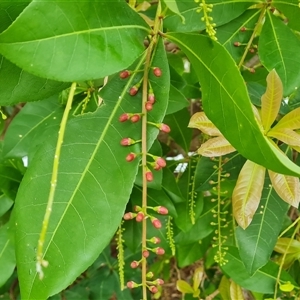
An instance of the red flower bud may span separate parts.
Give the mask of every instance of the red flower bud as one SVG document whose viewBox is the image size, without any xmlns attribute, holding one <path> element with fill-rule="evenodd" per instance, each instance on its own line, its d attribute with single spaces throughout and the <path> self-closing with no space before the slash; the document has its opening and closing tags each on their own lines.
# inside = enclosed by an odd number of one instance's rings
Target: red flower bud
<svg viewBox="0 0 300 300">
<path fill-rule="evenodd" d="M 144 258 L 148 258 L 150 253 L 149 252 L 148 250 L 144 250 L 142 253 L 142 254 Z"/>
<path fill-rule="evenodd" d="M 162 168 L 166 166 L 166 162 L 163 158 L 159 157 L 156 159 L 156 164 L 161 167 L 162 167 Z"/>
<path fill-rule="evenodd" d="M 129 93 L 131 96 L 135 96 L 137 94 L 138 90 L 139 90 L 137 86 L 134 86 L 130 88 Z"/>
<path fill-rule="evenodd" d="M 149 182 L 153 181 L 153 173 L 151 171 L 147 171 L 145 175 L 147 181 Z"/>
<path fill-rule="evenodd" d="M 242 44 L 239 42 L 234 42 L 234 46 L 237 47 L 238 47 Z"/>
<path fill-rule="evenodd" d="M 128 70 L 125 70 L 121 72 L 120 73 L 119 75 L 121 79 L 123 79 L 128 78 L 131 74 L 132 73 Z"/>
<path fill-rule="evenodd" d="M 145 216 L 143 212 L 138 212 L 137 216 L 136 217 L 136 221 L 139 222 L 143 221 L 143 220 Z"/>
<path fill-rule="evenodd" d="M 159 247 L 154 249 L 156 254 L 159 255 L 164 255 L 165 254 L 165 250 L 163 248 Z"/>
<path fill-rule="evenodd" d="M 159 278 L 158 279 L 157 277 L 156 282 L 158 285 L 163 285 L 164 284 L 164 280 Z"/>
<path fill-rule="evenodd" d="M 128 120 L 129 118 L 129 114 L 125 113 L 123 114 L 119 117 L 119 121 L 122 122 L 124 122 Z"/>
<path fill-rule="evenodd" d="M 133 161 L 136 157 L 136 154 L 132 152 L 130 153 L 126 156 L 126 161 L 129 162 Z"/>
<path fill-rule="evenodd" d="M 243 32 L 247 30 L 246 27 L 241 27 L 240 31 Z"/>
<path fill-rule="evenodd" d="M 155 95 L 152 93 L 151 92 L 148 96 L 148 102 L 152 104 L 156 103 L 155 102 Z"/>
<path fill-rule="evenodd" d="M 169 133 L 171 130 L 169 126 L 163 123 L 161 123 L 160 125 L 159 123 L 159 128 L 162 132 Z"/>
<path fill-rule="evenodd" d="M 154 167 L 153 165 L 154 170 L 158 171 L 161 170 L 162 167 L 155 163 Z"/>
<path fill-rule="evenodd" d="M 148 101 L 148 102 L 145 103 L 145 107 L 147 111 L 151 111 L 153 108 L 153 104 Z"/>
<path fill-rule="evenodd" d="M 130 289 L 136 288 L 138 286 L 134 281 L 130 281 L 128 282 L 127 283 L 127 287 Z"/>
<path fill-rule="evenodd" d="M 150 286 L 149 289 L 150 292 L 154 294 L 158 292 L 158 288 L 155 286 Z"/>
<path fill-rule="evenodd" d="M 130 220 L 134 218 L 135 216 L 136 215 L 131 212 L 127 212 L 129 213 L 125 213 L 123 217 L 124 220 Z"/>
<path fill-rule="evenodd" d="M 121 145 L 124 146 L 128 146 L 134 144 L 134 140 L 133 140 L 130 138 L 123 138 L 120 142 Z"/>
<path fill-rule="evenodd" d="M 159 229 L 163 226 L 162 225 L 159 219 L 155 218 L 153 218 L 152 221 L 153 226 L 157 229 Z"/>
<path fill-rule="evenodd" d="M 168 209 L 166 207 L 162 206 L 159 206 L 154 208 L 156 212 L 157 211 L 159 214 L 166 215 L 168 214 Z"/>
<path fill-rule="evenodd" d="M 134 268 L 133 269 L 138 267 L 139 266 L 139 262 L 137 261 L 132 261 L 130 265 L 132 267 L 130 268 Z"/>
<path fill-rule="evenodd" d="M 132 116 L 130 120 L 132 120 L 130 121 L 134 123 L 139 121 L 141 117 L 139 116 L 141 115 L 136 114 Z"/>
<path fill-rule="evenodd" d="M 153 67 L 153 72 L 156 77 L 160 77 L 162 74 L 162 72 L 160 68 L 156 67 L 154 69 Z"/>
</svg>

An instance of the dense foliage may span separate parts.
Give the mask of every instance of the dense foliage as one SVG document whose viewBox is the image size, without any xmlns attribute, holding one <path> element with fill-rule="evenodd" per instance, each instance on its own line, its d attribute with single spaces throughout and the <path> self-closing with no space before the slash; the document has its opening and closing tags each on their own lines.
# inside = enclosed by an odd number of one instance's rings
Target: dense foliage
<svg viewBox="0 0 300 300">
<path fill-rule="evenodd" d="M 0 1 L 0 82 L 1 128 L 2 132 L 0 166 L 0 299 L 100 299 L 300 299 L 300 275 L 299 271 L 300 243 L 299 229 L 300 173 L 300 93 L 300 4 L 298 0 L 243 0 L 235 1 L 213 0 L 168 0 L 146 1 L 102 0 L 58 1 L 36 0 Z"/>
</svg>

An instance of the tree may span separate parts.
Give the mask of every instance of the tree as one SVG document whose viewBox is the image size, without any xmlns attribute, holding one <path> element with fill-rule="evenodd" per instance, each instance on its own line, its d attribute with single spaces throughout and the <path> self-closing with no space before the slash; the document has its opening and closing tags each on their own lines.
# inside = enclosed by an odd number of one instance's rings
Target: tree
<svg viewBox="0 0 300 300">
<path fill-rule="evenodd" d="M 183 293 L 185 299 L 242 299 L 246 293 L 256 299 L 290 299 L 299 297 L 299 201 L 300 97 L 297 89 L 300 83 L 299 1 L 204 1 L 176 1 L 172 0 L 144 1 L 40 1 L 0 1 L 0 49 L 1 57 L 0 74 L 2 126 L 0 188 L 0 286 L 3 299 L 16 299 L 20 293 L 22 299 L 62 299 L 171 299 L 171 293 Z"/>
</svg>

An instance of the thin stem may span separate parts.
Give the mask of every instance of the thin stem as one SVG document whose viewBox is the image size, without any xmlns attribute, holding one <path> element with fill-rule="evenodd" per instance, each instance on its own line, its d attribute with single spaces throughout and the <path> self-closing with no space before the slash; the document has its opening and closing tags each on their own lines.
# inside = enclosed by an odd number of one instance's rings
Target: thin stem
<svg viewBox="0 0 300 300">
<path fill-rule="evenodd" d="M 266 6 L 265 5 L 262 9 L 261 13 L 254 29 L 249 41 L 248 42 L 242 57 L 239 63 L 238 68 L 240 69 L 243 64 L 247 54 L 250 48 L 255 37 L 259 27 L 261 24 L 265 14 L 266 10 Z"/>
<path fill-rule="evenodd" d="M 49 263 L 43 259 L 44 254 L 43 252 L 43 248 L 45 240 L 46 233 L 48 228 L 49 221 L 52 210 L 57 182 L 58 170 L 61 148 L 63 141 L 66 125 L 70 109 L 71 109 L 74 95 L 76 88 L 76 84 L 74 81 L 71 86 L 67 102 L 61 122 L 60 129 L 58 133 L 58 137 L 53 162 L 53 166 L 51 179 L 50 184 L 50 190 L 46 210 L 42 224 L 42 228 L 38 242 L 37 251 L 37 258 L 36 269 L 39 274 L 40 279 L 44 278 L 43 277 L 43 272 L 42 267 L 46 267 Z"/>
</svg>

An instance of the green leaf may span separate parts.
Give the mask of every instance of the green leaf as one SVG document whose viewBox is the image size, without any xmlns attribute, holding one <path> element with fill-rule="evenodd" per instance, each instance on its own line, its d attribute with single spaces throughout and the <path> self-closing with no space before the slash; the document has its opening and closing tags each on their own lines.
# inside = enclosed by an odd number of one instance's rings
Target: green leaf
<svg viewBox="0 0 300 300">
<path fill-rule="evenodd" d="M 190 284 L 189 285 L 186 281 L 182 280 L 177 280 L 176 285 L 177 290 L 181 292 L 182 293 L 186 294 L 187 293 L 192 293 L 193 295 L 194 291 Z"/>
<path fill-rule="evenodd" d="M 300 49 L 300 41 L 288 26 L 287 26 L 279 19 L 274 16 L 268 11 L 266 15 L 266 19 L 261 32 L 258 48 L 259 56 L 262 63 L 269 71 L 275 68 L 282 81 L 284 89 L 284 96 L 288 95 L 294 91 L 299 86 L 300 76 L 299 72 L 295 70 L 294 66 L 300 64 L 300 51 L 295 51 L 295 49 Z"/>
<path fill-rule="evenodd" d="M 244 230 L 240 226 L 236 230 L 236 237 L 239 249 L 240 256 L 247 270 L 250 274 L 254 274 L 258 269 L 265 265 L 268 261 L 276 243 L 278 235 L 282 227 L 283 221 L 288 208 L 288 205 L 282 201 L 275 191 L 270 185 L 270 180 L 266 177 L 261 199 L 259 207 L 254 216 L 251 224 Z"/>
<path fill-rule="evenodd" d="M 131 192 L 139 163 L 139 158 L 129 163 L 124 159 L 129 152 L 141 152 L 139 144 L 128 147 L 120 146 L 120 139 L 127 137 L 140 140 L 141 129 L 140 124 L 124 123 L 119 122 L 119 116 L 125 112 L 140 112 L 142 103 L 141 92 L 137 94 L 134 99 L 129 95 L 128 90 L 135 82 L 140 80 L 141 73 L 134 73 L 128 80 L 123 80 L 115 75 L 101 91 L 104 104 L 95 112 L 82 115 L 72 119 L 68 122 L 61 152 L 57 185 L 53 208 L 45 243 L 45 259 L 49 262 L 49 266 L 44 269 L 45 277 L 41 282 L 38 278 L 35 266 L 36 248 L 48 197 L 56 137 L 46 141 L 36 154 L 22 182 L 16 202 L 16 236 L 18 273 L 21 287 L 22 299 L 45 299 L 63 289 L 73 282 L 97 257 L 110 241 L 116 230 L 122 217 Z M 152 62 L 154 66 L 160 66 L 163 75 L 159 78 L 150 72 L 149 79 L 154 92 L 161 100 L 155 104 L 155 109 L 149 113 L 149 121 L 161 122 L 167 107 L 169 77 L 168 68 L 163 42 L 159 40 Z M 157 136 L 159 130 L 153 126 L 148 126 L 148 142 L 149 148 Z M 145 61 L 141 57 L 133 69 L 140 69 Z"/>
<path fill-rule="evenodd" d="M 185 24 L 185 18 L 180 12 L 177 5 L 176 0 L 162 0 L 163 2 L 168 8 L 170 10 L 181 18 L 182 24 Z"/>
<path fill-rule="evenodd" d="M 61 117 L 64 109 L 58 104 L 58 96 L 55 95 L 50 98 L 42 101 L 26 104 L 13 120 L 8 129 L 5 136 L 3 146 L 3 156 L 7 158 L 10 157 L 20 157 L 29 156 L 29 161 L 31 160 L 39 145 L 57 131 L 59 127 Z"/>
<path fill-rule="evenodd" d="M 229 249 L 225 257 L 229 261 L 221 267 L 223 271 L 230 277 L 238 284 L 242 287 L 251 291 L 260 293 L 273 294 L 275 286 L 277 279 L 277 275 L 279 270 L 279 266 L 270 260 L 267 264 L 252 275 L 249 274 L 238 254 L 238 249 L 235 247 L 229 246 Z M 283 270 L 281 273 L 280 279 L 285 282 L 288 281 L 292 282 L 294 285 L 294 281 L 290 275 Z"/>
<path fill-rule="evenodd" d="M 300 25 L 299 21 L 300 15 L 299 1 L 297 0 L 273 0 L 273 5 L 288 18 L 288 23 L 289 27 L 298 31 L 300 31 Z"/>
<path fill-rule="evenodd" d="M 3 194 L 0 197 L 0 217 L 1 217 L 13 206 L 14 202 L 14 201 L 10 199 L 10 198 Z"/>
<path fill-rule="evenodd" d="M 172 85 L 170 86 L 170 90 L 168 106 L 166 114 L 171 114 L 183 109 L 184 108 L 186 108 L 189 104 L 189 103 L 184 95 L 176 88 Z"/>
<path fill-rule="evenodd" d="M 169 39 L 178 44 L 188 57 L 191 63 L 195 68 L 199 78 L 202 88 L 204 110 L 210 120 L 215 124 L 225 137 L 241 155 L 278 173 L 289 175 L 300 175 L 300 168 L 293 163 L 276 147 L 263 135 L 255 119 L 247 92 L 245 84 L 233 60 L 226 50 L 219 44 L 204 36 L 192 34 L 178 33 L 171 33 L 167 35 Z M 247 139 L 243 138 L 247 135 Z"/>
<path fill-rule="evenodd" d="M 16 263 L 15 254 L 15 250 L 12 239 L 9 234 L 8 231 L 9 230 L 7 225 L 6 225 L 0 228 L 0 270 L 1 268 L 0 277 L 0 287 L 3 286 L 8 279 L 12 274 L 15 268 Z"/>
<path fill-rule="evenodd" d="M 97 79 L 114 73 L 130 65 L 144 50 L 143 42 L 144 38 L 149 32 L 149 28 L 142 18 L 123 1 L 106 2 L 106 0 L 94 1 L 66 2 L 41 0 L 43 1 L 32 1 L 10 27 L 0 35 L 0 50 L 1 54 L 28 72 L 38 76 L 60 81 L 75 81 Z M 116 11 L 123 12 L 118 17 L 114 17 Z"/>
<path fill-rule="evenodd" d="M 5 88 L 1 89 L 0 94 L 0 105 L 10 105 L 24 101 L 28 102 L 40 100 L 47 98 L 54 94 L 59 92 L 70 85 L 67 83 L 63 83 L 38 77 L 24 71 L 13 64 L 0 55 L 0 86 Z"/>
<path fill-rule="evenodd" d="M 205 22 L 201 21 L 201 17 L 203 17 L 203 9 L 199 14 L 197 11 L 199 8 L 199 4 L 192 0 L 179 1 L 177 3 L 178 8 L 182 16 L 189 21 L 184 24 L 181 21 L 179 16 L 175 15 L 167 17 L 164 22 L 164 26 L 168 28 L 173 31 L 182 32 L 186 32 L 197 31 L 205 29 Z M 229 22 L 240 15 L 249 7 L 258 1 L 244 1 L 234 2 L 226 0 L 207 0 L 205 4 L 213 4 L 212 12 L 208 15 L 213 18 L 213 23 L 215 23 L 219 26 Z"/>
</svg>

